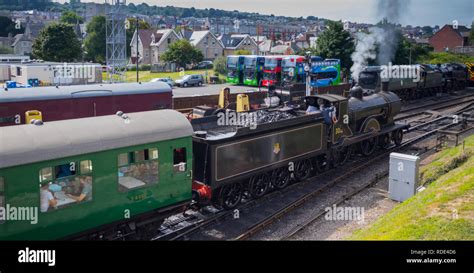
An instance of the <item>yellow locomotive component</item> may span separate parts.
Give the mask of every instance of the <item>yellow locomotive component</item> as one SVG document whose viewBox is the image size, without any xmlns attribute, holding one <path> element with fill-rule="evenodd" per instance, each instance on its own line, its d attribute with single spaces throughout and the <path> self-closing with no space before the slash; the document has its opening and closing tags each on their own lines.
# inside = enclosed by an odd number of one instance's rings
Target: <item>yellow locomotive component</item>
<svg viewBox="0 0 474 273">
<path fill-rule="evenodd" d="M 30 124 L 31 120 L 35 119 L 36 120 L 41 120 L 42 122 L 42 112 L 41 112 L 37 110 L 30 110 L 25 112 L 25 122 L 26 124 Z"/>
<path fill-rule="evenodd" d="M 239 94 L 237 97 L 236 110 L 238 112 L 246 112 L 250 110 L 250 104 L 248 95 L 243 94 Z"/>
</svg>

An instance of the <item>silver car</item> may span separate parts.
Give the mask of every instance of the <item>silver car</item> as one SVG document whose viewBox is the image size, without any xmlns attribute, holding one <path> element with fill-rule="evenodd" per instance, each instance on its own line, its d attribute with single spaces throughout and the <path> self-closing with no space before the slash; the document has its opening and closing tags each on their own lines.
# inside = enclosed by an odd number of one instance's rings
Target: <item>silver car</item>
<svg viewBox="0 0 474 273">
<path fill-rule="evenodd" d="M 194 74 L 196 75 L 187 75 L 179 79 L 175 82 L 177 86 L 187 87 L 190 86 L 202 86 L 204 82 L 203 76 L 199 74 Z"/>
<path fill-rule="evenodd" d="M 151 82 L 157 82 L 159 81 L 167 83 L 172 89 L 175 84 L 174 81 L 170 78 L 155 78 L 150 81 Z"/>
</svg>

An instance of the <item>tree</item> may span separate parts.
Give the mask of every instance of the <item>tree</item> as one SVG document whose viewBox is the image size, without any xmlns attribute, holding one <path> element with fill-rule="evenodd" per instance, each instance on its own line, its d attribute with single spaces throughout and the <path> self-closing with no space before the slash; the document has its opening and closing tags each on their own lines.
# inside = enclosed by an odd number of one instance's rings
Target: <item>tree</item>
<svg viewBox="0 0 474 273">
<path fill-rule="evenodd" d="M 21 24 L 17 24 L 14 22 L 9 18 L 5 16 L 0 16 L 0 36 L 3 37 L 7 37 L 10 32 L 13 36 L 17 34 L 22 33 L 24 32 L 24 28 Z"/>
<path fill-rule="evenodd" d="M 35 39 L 32 47 L 33 55 L 38 58 L 49 61 L 66 62 L 70 62 L 78 59 L 82 54 L 81 43 L 77 38 L 73 28 L 71 25 L 63 23 L 53 23 L 42 29 L 38 37 Z"/>
<path fill-rule="evenodd" d="M 60 18 L 60 22 L 76 25 L 78 21 L 81 25 L 84 21 L 84 19 L 73 11 L 68 10 L 68 11 L 63 12 Z"/>
<path fill-rule="evenodd" d="M 162 59 L 167 62 L 173 62 L 179 65 L 180 67 L 184 67 L 188 64 L 195 64 L 203 60 L 203 53 L 199 50 L 190 44 L 190 42 L 186 40 L 180 40 L 170 45 L 166 52 L 162 55 Z"/>
<path fill-rule="evenodd" d="M 316 53 L 320 56 L 324 58 L 335 58 L 341 60 L 341 66 L 347 69 L 349 69 L 352 65 L 351 55 L 354 51 L 354 42 L 349 33 L 344 30 L 342 22 L 328 21 L 326 30 L 323 31 L 320 35 L 317 42 Z"/>
<path fill-rule="evenodd" d="M 250 51 L 245 49 L 243 49 L 239 50 L 235 51 L 235 53 L 233 54 L 238 55 L 251 55 L 251 52 Z"/>
<path fill-rule="evenodd" d="M 226 58 L 221 56 L 221 57 L 216 58 L 213 63 L 214 69 L 214 71 L 222 75 L 226 75 L 227 73 L 227 62 Z"/>
<path fill-rule="evenodd" d="M 423 26 L 422 29 L 424 38 L 425 37 L 429 37 L 433 35 L 433 28 L 430 26 Z"/>
<path fill-rule="evenodd" d="M 84 44 L 87 59 L 95 62 L 104 63 L 106 59 L 106 18 L 103 16 L 95 16 L 87 25 L 86 29 L 88 34 L 85 39 Z"/>
</svg>

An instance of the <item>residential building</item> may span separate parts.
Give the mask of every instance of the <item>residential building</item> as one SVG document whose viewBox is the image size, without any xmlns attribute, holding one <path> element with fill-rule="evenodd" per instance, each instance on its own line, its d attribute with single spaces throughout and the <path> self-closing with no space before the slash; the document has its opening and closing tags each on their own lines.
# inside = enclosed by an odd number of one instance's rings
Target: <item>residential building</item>
<svg viewBox="0 0 474 273">
<path fill-rule="evenodd" d="M 197 48 L 203 53 L 205 60 L 213 60 L 216 58 L 224 55 L 224 46 L 211 31 L 207 30 L 203 31 L 194 31 L 189 39 L 190 43 Z"/>
<path fill-rule="evenodd" d="M 222 43 L 224 47 L 224 56 L 235 55 L 235 52 L 239 50 L 245 50 L 249 51 L 251 55 L 255 55 L 259 51 L 257 43 L 252 39 L 250 35 L 246 34 L 223 34 L 217 39 Z"/>
<path fill-rule="evenodd" d="M 154 34 L 154 30 L 148 29 L 138 30 L 138 52 L 139 57 L 138 64 L 151 64 L 151 49 L 152 37 Z M 131 52 L 130 63 L 136 64 L 137 58 L 137 32 L 136 29 L 130 43 L 131 48 Z"/>
<path fill-rule="evenodd" d="M 457 47 L 465 47 L 469 45 L 469 35 L 470 29 L 464 26 L 453 27 L 453 25 L 446 25 L 429 38 L 429 42 L 433 47 L 435 52 L 449 51 L 453 50 Z"/>
<path fill-rule="evenodd" d="M 167 50 L 170 45 L 181 39 L 181 37 L 172 29 L 160 29 L 153 33 L 151 37 L 151 42 L 150 46 L 151 50 L 151 64 L 159 64 L 164 62 L 161 59 L 162 54 Z"/>
</svg>

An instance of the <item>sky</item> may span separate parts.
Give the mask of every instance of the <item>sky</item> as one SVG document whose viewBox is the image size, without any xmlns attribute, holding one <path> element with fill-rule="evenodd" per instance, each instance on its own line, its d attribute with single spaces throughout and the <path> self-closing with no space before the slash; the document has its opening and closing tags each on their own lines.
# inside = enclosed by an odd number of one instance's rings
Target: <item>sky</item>
<svg viewBox="0 0 474 273">
<path fill-rule="evenodd" d="M 382 18 L 377 12 L 377 2 L 384 1 L 394 1 L 392 0 L 127 0 L 127 4 L 130 3 L 138 4 L 144 2 L 150 5 L 165 6 L 169 5 L 178 7 L 213 8 L 228 10 L 235 10 L 251 12 L 258 12 L 262 14 L 269 14 L 298 17 L 302 16 L 305 17 L 310 15 L 335 20 L 344 20 L 369 23 L 376 23 Z M 401 0 L 404 6 L 404 11 L 398 23 L 415 26 L 452 24 L 453 20 L 457 20 L 460 25 L 466 25 L 470 26 L 474 18 L 474 0 Z M 92 2 L 103 3 L 105 0 L 82 0 L 82 2 Z M 58 0 L 55 2 L 65 2 L 65 0 Z"/>
</svg>

